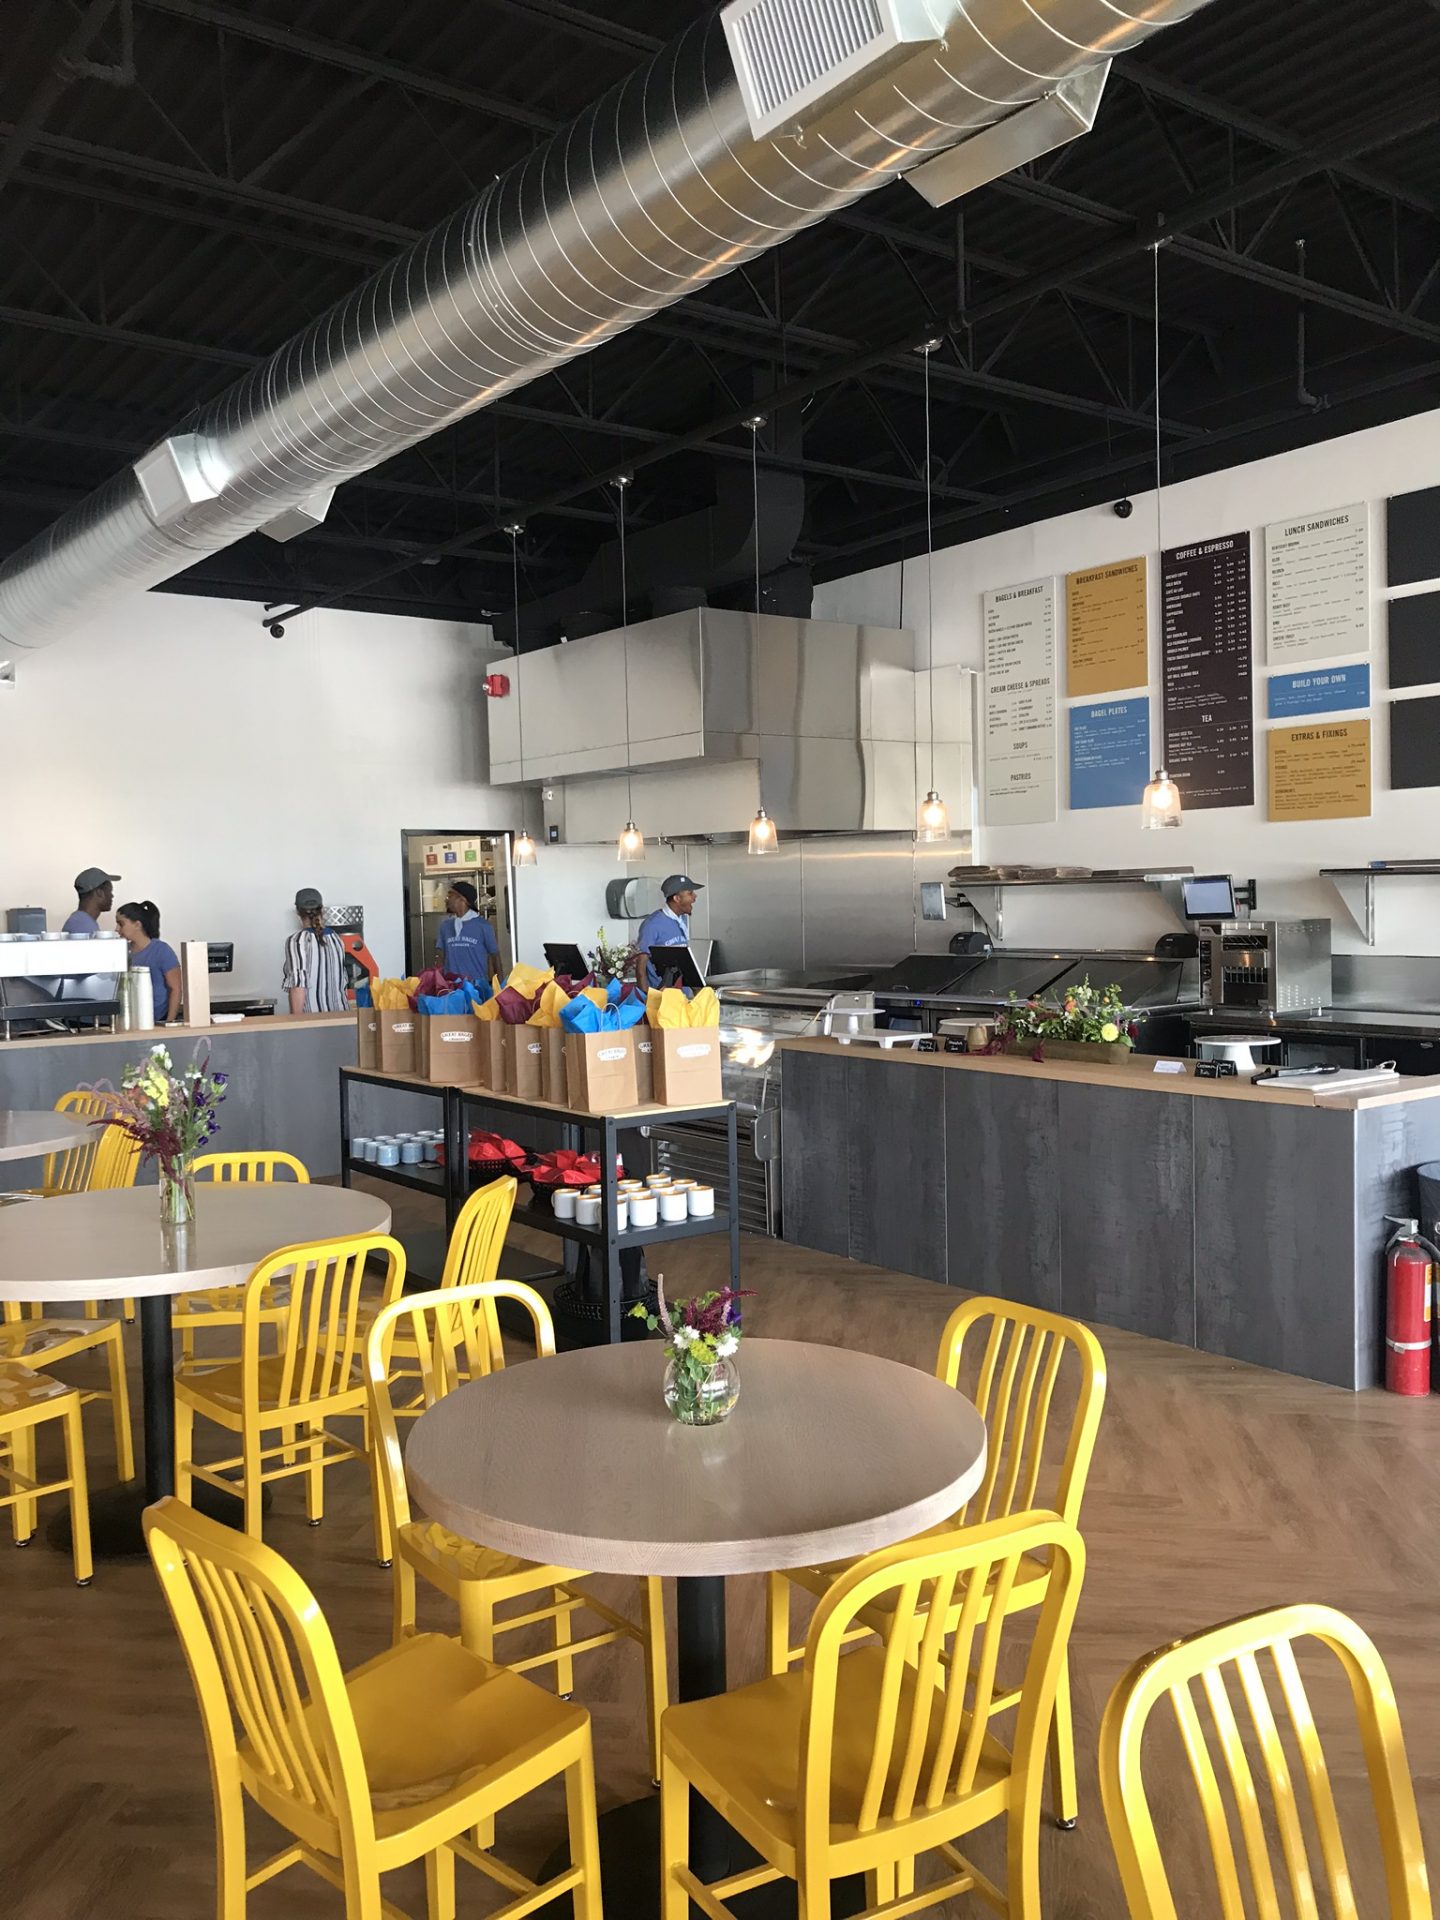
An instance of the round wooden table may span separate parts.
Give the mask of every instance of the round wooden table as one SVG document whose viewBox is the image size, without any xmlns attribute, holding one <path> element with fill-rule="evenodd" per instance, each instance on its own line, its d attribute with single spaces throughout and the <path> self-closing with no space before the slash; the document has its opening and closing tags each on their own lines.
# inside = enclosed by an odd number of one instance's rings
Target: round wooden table
<svg viewBox="0 0 1440 1920">
<path fill-rule="evenodd" d="M 80 1144 L 91 1131 L 92 1122 L 51 1111 L 0 1110 L 0 1162 L 25 1159 L 68 1150 Z"/>
<path fill-rule="evenodd" d="M 195 1222 L 179 1230 L 162 1226 L 156 1187 L 94 1192 L 0 1208 L 0 1300 L 63 1302 L 136 1297 L 140 1304 L 145 1468 L 143 1493 L 127 1487 L 92 1495 L 92 1534 L 96 1554 L 121 1555 L 144 1551 L 139 1521 L 140 1508 L 174 1491 L 174 1371 L 171 1300 L 176 1294 L 244 1283 L 259 1262 L 285 1246 L 332 1237 L 388 1232 L 391 1214 L 384 1202 L 365 1192 L 298 1183 L 197 1184 Z"/>
<path fill-rule="evenodd" d="M 595 1572 L 677 1577 L 678 1699 L 704 1698 L 726 1689 L 724 1576 L 823 1563 L 889 1546 L 947 1519 L 964 1505 L 985 1472 L 987 1430 L 974 1405 L 927 1373 L 866 1353 L 796 1342 L 747 1339 L 738 1353 L 741 1399 L 726 1423 L 695 1429 L 675 1423 L 660 1397 L 666 1355 L 655 1342 L 589 1349 L 522 1364 L 460 1387 L 417 1420 L 406 1449 L 407 1479 L 418 1507 L 458 1535 L 504 1552 Z M 659 1911 L 653 1799 L 604 1820 L 607 1906 L 629 1914 Z M 704 1879 L 720 1877 L 731 1859 L 730 1832 L 697 1795 L 692 1802 L 692 1863 Z M 783 1887 L 741 1897 L 737 1913 L 778 1913 L 789 1894 Z"/>
</svg>

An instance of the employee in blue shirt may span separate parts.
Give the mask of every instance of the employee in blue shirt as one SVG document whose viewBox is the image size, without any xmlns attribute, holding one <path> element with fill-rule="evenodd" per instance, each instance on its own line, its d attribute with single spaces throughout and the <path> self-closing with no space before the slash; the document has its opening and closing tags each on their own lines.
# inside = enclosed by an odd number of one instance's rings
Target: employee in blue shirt
<svg viewBox="0 0 1440 1920">
<path fill-rule="evenodd" d="M 666 877 L 661 884 L 665 904 L 643 921 L 636 938 L 636 947 L 646 955 L 648 984 L 656 988 L 661 984 L 661 974 L 648 958 L 655 949 L 666 946 L 689 945 L 690 921 L 698 892 L 703 889 L 687 875 L 678 873 Z"/>
<path fill-rule="evenodd" d="M 498 939 L 491 923 L 477 912 L 477 891 L 470 882 L 458 881 L 452 885 L 447 896 L 448 916 L 442 921 L 437 938 L 437 964 L 450 975 L 485 983 L 499 975 Z"/>
</svg>

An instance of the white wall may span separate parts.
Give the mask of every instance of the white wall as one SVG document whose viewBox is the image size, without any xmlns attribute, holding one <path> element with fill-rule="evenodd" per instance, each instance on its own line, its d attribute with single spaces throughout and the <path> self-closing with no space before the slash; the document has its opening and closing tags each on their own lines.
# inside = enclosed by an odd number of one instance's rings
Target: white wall
<svg viewBox="0 0 1440 1920">
<path fill-rule="evenodd" d="M 1332 917 L 1337 950 L 1364 951 L 1364 944 L 1318 867 L 1363 864 L 1373 858 L 1440 858 L 1440 740 L 1434 788 L 1394 792 L 1388 789 L 1388 717 L 1384 540 L 1386 495 L 1440 484 L 1440 412 L 1432 412 L 1164 489 L 1163 536 L 1166 547 L 1247 529 L 1257 533 L 1267 521 L 1367 500 L 1371 501 L 1373 814 L 1369 819 L 1275 824 L 1265 820 L 1265 708 L 1263 559 L 1258 538 L 1253 544 L 1257 807 L 1190 812 L 1181 831 L 1160 836 L 1140 831 L 1135 807 L 1071 812 L 1065 805 L 1068 750 L 1062 635 L 1059 740 L 1061 808 L 1054 824 L 981 829 L 977 858 L 996 862 L 1134 867 L 1162 860 L 1259 879 L 1265 914 L 1316 913 Z M 1159 580 L 1154 493 L 1134 496 L 1134 515 L 1122 522 L 1106 504 L 936 552 L 934 563 L 935 660 L 983 668 L 981 596 L 985 590 L 1149 553 L 1152 764 L 1160 740 Z M 1011 945 L 1072 935 L 1120 944 L 1174 924 L 1156 903 L 1130 889 L 1088 896 L 1071 891 L 1007 895 L 1005 937 Z M 923 619 L 924 557 L 828 582 L 816 591 L 814 617 L 899 625 Z M 1386 881 L 1379 885 L 1376 952 L 1440 954 L 1440 881 Z"/>
<path fill-rule="evenodd" d="M 165 937 L 235 940 L 235 988 L 279 993 L 282 940 L 295 924 L 292 902 L 298 886 L 316 885 L 329 902 L 364 906 L 367 940 L 384 972 L 399 972 L 403 962 L 401 831 L 412 826 L 496 831 L 520 822 L 519 791 L 487 788 L 481 679 L 490 630 L 432 620 L 316 610 L 287 623 L 283 640 L 268 637 L 255 604 L 155 593 L 120 597 L 104 615 L 39 652 L 19 652 L 17 686 L 0 692 L 0 905 L 44 905 L 54 927 L 74 908 L 73 876 L 92 863 L 122 874 L 115 899 L 151 898 L 160 906 Z"/>
</svg>

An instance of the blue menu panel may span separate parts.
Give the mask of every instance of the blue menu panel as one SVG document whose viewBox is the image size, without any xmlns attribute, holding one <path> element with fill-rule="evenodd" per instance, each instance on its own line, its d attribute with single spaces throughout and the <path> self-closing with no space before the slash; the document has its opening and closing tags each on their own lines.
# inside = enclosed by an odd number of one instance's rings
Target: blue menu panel
<svg viewBox="0 0 1440 1920">
<path fill-rule="evenodd" d="M 1303 672 L 1274 674 L 1268 680 L 1268 717 L 1273 720 L 1314 713 L 1368 708 L 1370 704 L 1370 668 L 1367 663 L 1348 667 L 1316 669 Z"/>
<path fill-rule="evenodd" d="M 1148 696 L 1071 708 L 1069 718 L 1070 764 L 1070 808 L 1083 810 L 1116 806 L 1139 806 L 1151 769 L 1149 755 L 1150 729 Z"/>
</svg>

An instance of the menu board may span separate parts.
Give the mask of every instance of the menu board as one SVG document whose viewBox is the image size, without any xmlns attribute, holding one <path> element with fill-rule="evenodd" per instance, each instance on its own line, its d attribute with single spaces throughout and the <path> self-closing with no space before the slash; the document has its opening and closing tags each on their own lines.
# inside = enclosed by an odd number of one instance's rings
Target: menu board
<svg viewBox="0 0 1440 1920">
<path fill-rule="evenodd" d="M 1391 587 L 1440 579 L 1440 485 L 1393 496 L 1387 502 L 1386 533 L 1388 581 Z"/>
<path fill-rule="evenodd" d="M 983 597 L 985 664 L 984 750 L 985 820 L 993 826 L 1050 822 L 1056 818 L 1055 663 L 1056 586 L 1053 578 L 986 592 Z"/>
<path fill-rule="evenodd" d="M 1394 700 L 1390 707 L 1390 750 L 1391 788 L 1404 789 L 1440 787 L 1440 752 L 1436 749 L 1440 738 L 1440 695 Z"/>
<path fill-rule="evenodd" d="M 1067 694 L 1073 698 L 1119 691 L 1148 684 L 1147 625 L 1147 565 L 1144 556 L 1067 575 Z"/>
<path fill-rule="evenodd" d="M 1268 717 L 1273 720 L 1309 713 L 1370 708 L 1370 665 L 1360 665 L 1310 670 L 1304 673 L 1272 674 L 1268 682 Z"/>
<path fill-rule="evenodd" d="M 1310 659 L 1369 650 L 1369 508 L 1363 503 L 1265 527 L 1267 658 L 1272 665 L 1286 665 Z"/>
<path fill-rule="evenodd" d="M 1440 683 L 1440 591 L 1393 598 L 1388 604 L 1389 682 L 1391 689 Z"/>
<path fill-rule="evenodd" d="M 1252 652 L 1249 533 L 1239 533 L 1165 551 L 1162 555 L 1161 629 L 1163 763 L 1180 789 L 1184 807 L 1204 809 L 1254 804 Z"/>
<path fill-rule="evenodd" d="M 1131 805 L 1138 809 L 1150 775 L 1149 746 L 1149 700 L 1147 696 L 1086 707 L 1080 705 L 1070 710 L 1070 808 L 1079 810 Z"/>
<path fill-rule="evenodd" d="M 1270 730 L 1269 737 L 1269 820 L 1278 821 L 1363 817 L 1371 814 L 1371 722 L 1367 719 Z"/>
</svg>

